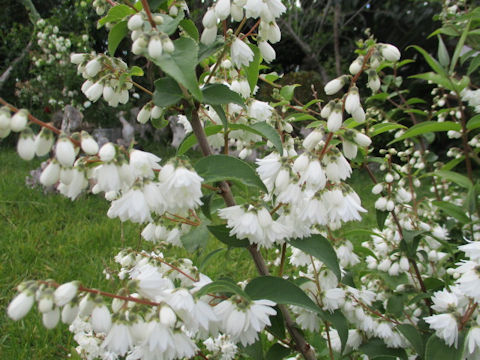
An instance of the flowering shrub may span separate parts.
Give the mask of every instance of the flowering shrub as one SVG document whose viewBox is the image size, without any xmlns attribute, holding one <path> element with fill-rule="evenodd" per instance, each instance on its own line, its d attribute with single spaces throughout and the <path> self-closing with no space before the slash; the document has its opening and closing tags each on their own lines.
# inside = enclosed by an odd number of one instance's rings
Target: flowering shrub
<svg viewBox="0 0 480 360">
<path fill-rule="evenodd" d="M 472 162 L 478 162 L 478 95 L 469 77 L 479 67 L 477 41 L 480 9 L 448 8 L 442 13 L 443 27 L 435 32 L 439 40 L 438 61 L 420 47 L 415 47 L 433 70 L 413 77 L 432 83 L 433 105 L 407 94 L 398 71 L 412 60 L 401 60 L 401 53 L 394 45 L 378 43 L 373 37 L 361 42 L 348 73 L 328 82 L 323 90 L 333 99 L 322 105 L 319 99 L 300 105 L 294 97 L 295 86 L 276 86 L 277 74 L 260 74 L 262 58 L 268 63 L 277 56 L 272 46 L 281 36 L 276 20 L 286 9 L 279 0 L 218 1 L 204 14 L 202 34 L 185 15 L 185 2 L 134 2 L 95 1 L 100 26 L 109 25 L 109 54 L 71 54 L 71 61 L 85 80 L 81 90 L 90 101 L 104 101 L 113 107 L 127 102 L 134 86 L 151 96 L 138 115 L 138 122 L 158 122 L 166 111 L 176 111 L 190 133 L 180 146 L 176 156 L 163 163 L 155 154 L 107 143 L 100 147 L 88 133 L 65 134 L 28 113 L 0 100 L 5 105 L 0 112 L 0 137 L 19 132 L 18 153 L 24 160 L 53 153 L 39 180 L 73 200 L 84 192 L 101 193 L 110 204 L 108 217 L 143 224 L 142 238 L 157 245 L 154 251 L 123 250 L 116 255 L 118 290 L 115 294 L 85 287 L 78 280 L 63 284 L 42 280 L 24 281 L 6 311 L 12 320 L 20 320 L 37 303 L 45 328 L 54 328 L 61 319 L 75 335 L 78 356 L 84 359 L 177 359 L 182 358 L 233 359 L 245 354 L 260 359 L 267 348 L 266 358 L 365 358 L 478 359 L 480 342 L 477 304 L 480 300 L 478 213 L 478 190 Z M 230 247 L 246 248 L 260 275 L 237 284 L 228 279 L 210 279 L 188 259 L 169 259 L 163 252 L 164 245 L 183 246 L 186 235 L 200 244 L 210 236 Z M 347 184 L 353 170 L 367 172 L 372 180 L 378 229 L 345 228 L 345 224 L 360 220 L 365 211 L 359 195 Z M 164 76 L 156 80 L 153 92 L 133 81 L 144 73 L 141 68 L 114 57 L 117 46 L 128 34 L 132 41 L 132 52 L 158 66 Z M 460 140 L 459 150 L 448 150 L 453 159 L 445 164 L 427 146 L 440 131 Z M 271 104 L 254 99 L 259 78 L 278 88 L 277 98 Z M 372 138 L 396 131 L 386 149 L 371 149 Z M 295 133 L 292 122 L 308 119 L 311 132 L 304 138 Z M 204 157 L 197 161 L 189 160 L 184 154 L 197 143 Z M 451 56 L 441 37 L 448 37 L 456 44 Z M 256 150 L 256 168 L 243 161 Z M 44 127 L 36 136 L 28 126 L 29 121 Z M 267 266 L 263 254 L 279 254 L 277 259 Z M 452 170 L 465 162 L 467 176 Z M 459 63 L 470 65 L 462 78 Z M 420 195 L 428 181 L 430 194 Z"/>
</svg>

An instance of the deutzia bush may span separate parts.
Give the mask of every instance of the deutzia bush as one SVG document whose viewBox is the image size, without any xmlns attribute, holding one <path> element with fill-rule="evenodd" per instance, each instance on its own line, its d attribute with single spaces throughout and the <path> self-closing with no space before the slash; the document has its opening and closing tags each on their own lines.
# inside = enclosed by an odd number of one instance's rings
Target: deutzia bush
<svg viewBox="0 0 480 360">
<path fill-rule="evenodd" d="M 109 54 L 71 54 L 71 61 L 85 80 L 81 90 L 90 101 L 104 101 L 113 108 L 129 101 L 133 86 L 151 96 L 136 118 L 141 123 L 158 121 L 167 110 L 176 113 L 189 134 L 172 158 L 163 160 L 151 153 L 107 143 L 100 147 L 88 132 L 67 134 L 6 102 L 0 112 L 0 137 L 19 132 L 18 152 L 22 160 L 52 154 L 39 179 L 44 186 L 55 186 L 60 193 L 74 200 L 85 192 L 100 194 L 110 203 L 108 217 L 140 224 L 142 238 L 157 245 L 153 251 L 125 249 L 115 256 L 118 267 L 107 275 L 118 283 L 118 292 L 111 293 L 82 286 L 80 280 L 60 285 L 52 280 L 33 280 L 22 283 L 7 310 L 10 319 L 21 320 L 36 303 L 45 327 L 53 328 L 63 321 L 74 334 L 77 355 L 84 359 L 233 359 L 243 357 L 266 358 L 345 359 L 399 358 L 404 359 L 478 359 L 480 352 L 480 319 L 477 307 L 480 300 L 480 252 L 478 193 L 474 164 L 478 164 L 478 136 L 480 101 L 473 80 L 479 65 L 478 42 L 479 9 L 444 8 L 442 28 L 435 32 L 439 41 L 438 61 L 420 47 L 415 47 L 433 71 L 413 76 L 434 86 L 431 99 L 411 98 L 399 73 L 411 60 L 401 60 L 400 51 L 392 44 L 378 43 L 373 37 L 360 42 L 348 73 L 326 83 L 324 90 L 329 99 L 324 103 L 318 98 L 301 105 L 294 96 L 295 86 L 275 85 L 279 75 L 259 73 L 262 59 L 270 63 L 276 55 L 272 45 L 282 38 L 276 20 L 287 9 L 279 0 L 217 1 L 204 13 L 201 34 L 193 22 L 185 17 L 185 2 L 141 2 L 118 4 L 111 1 L 94 1 L 100 24 L 109 26 Z M 182 247 L 186 238 L 203 245 L 208 237 L 228 246 L 246 249 L 260 276 L 237 283 L 225 278 L 210 279 L 189 259 L 168 258 L 163 251 L 167 245 Z M 348 183 L 353 171 L 364 171 L 371 177 L 376 210 L 377 228 L 366 228 L 347 225 L 361 220 L 366 211 L 360 197 Z M 122 38 L 131 38 L 131 52 L 160 68 L 162 74 L 151 91 L 136 83 L 133 78 L 143 76 L 143 69 L 113 56 Z M 435 133 L 446 132 L 457 141 L 446 155 L 454 158 L 446 163 L 433 150 Z M 254 98 L 259 78 L 275 87 L 271 104 Z M 190 160 L 185 153 L 197 143 L 204 157 Z M 373 149 L 372 140 L 381 135 L 390 141 L 384 149 Z M 303 138 L 298 134 L 296 122 L 304 120 L 311 131 Z M 441 37 L 456 45 L 450 55 Z M 36 136 L 29 124 L 39 124 L 43 129 Z M 255 166 L 243 160 L 256 153 Z M 466 175 L 453 170 L 465 163 Z"/>
</svg>

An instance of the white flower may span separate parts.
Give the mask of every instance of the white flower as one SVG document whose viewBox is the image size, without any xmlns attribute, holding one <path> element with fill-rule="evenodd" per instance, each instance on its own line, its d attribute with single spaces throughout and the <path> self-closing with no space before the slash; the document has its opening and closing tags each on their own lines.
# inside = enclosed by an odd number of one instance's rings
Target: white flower
<svg viewBox="0 0 480 360">
<path fill-rule="evenodd" d="M 366 135 L 362 133 L 358 132 L 356 132 L 354 137 L 354 141 L 360 146 L 365 147 L 370 145 L 371 143 L 371 139 Z"/>
<path fill-rule="evenodd" d="M 54 297 L 55 303 L 57 306 L 61 307 L 67 304 L 68 303 L 76 296 L 78 288 L 79 283 L 74 281 L 67 283 L 63 284 L 56 289 L 54 293 Z"/>
<path fill-rule="evenodd" d="M 10 318 L 15 321 L 22 319 L 30 310 L 33 305 L 34 301 L 34 295 L 27 291 L 23 291 L 16 296 L 10 303 L 7 309 L 7 313 Z"/>
<path fill-rule="evenodd" d="M 269 63 L 275 59 L 276 57 L 276 53 L 272 46 L 267 42 L 265 41 L 259 41 L 258 46 L 262 56 L 267 63 Z"/>
<path fill-rule="evenodd" d="M 243 65 L 244 66 L 248 66 L 251 61 L 253 60 L 254 54 L 248 45 L 243 41 L 238 38 L 236 38 L 231 46 L 231 55 L 233 63 L 239 68 Z M 220 0 L 223 1 L 230 1 L 228 0 Z"/>
<path fill-rule="evenodd" d="M 93 173 L 93 177 L 97 182 L 97 183 L 92 190 L 95 194 L 101 191 L 107 192 L 120 190 L 122 186 L 122 183 L 119 172 L 119 167 L 112 163 L 106 163 L 95 167 Z"/>
<path fill-rule="evenodd" d="M 93 310 L 91 316 L 91 322 L 93 330 L 97 333 L 108 333 L 111 327 L 111 315 L 107 307 L 103 304 L 95 306 Z"/>
<path fill-rule="evenodd" d="M 130 17 L 130 18 L 127 25 L 129 30 L 132 31 L 140 29 L 143 25 L 144 22 L 142 18 L 141 14 L 138 13 L 134 15 Z"/>
<path fill-rule="evenodd" d="M 457 347 L 458 337 L 458 324 L 455 318 L 452 314 L 448 313 L 446 314 L 442 314 L 425 317 L 424 319 L 430 326 L 430 327 L 436 331 L 436 335 L 445 341 L 448 346 L 453 346 Z"/>
<path fill-rule="evenodd" d="M 126 324 L 119 322 L 115 322 L 112 326 L 108 334 L 103 342 L 101 346 L 116 354 L 121 356 L 125 355 L 127 351 L 133 347 L 133 340 L 129 330 L 129 328 Z"/>
<path fill-rule="evenodd" d="M 79 306 L 76 304 L 74 305 L 70 304 L 66 304 L 63 308 L 61 314 L 61 321 L 66 324 L 70 324 L 74 321 L 78 314 L 79 310 Z"/>
<path fill-rule="evenodd" d="M 254 100 L 249 104 L 248 109 L 248 116 L 258 121 L 267 121 L 271 117 L 273 109 L 267 102 L 257 101 L 259 100 Z"/>
<path fill-rule="evenodd" d="M 217 21 L 217 17 L 216 17 L 214 8 L 210 7 L 206 12 L 203 17 L 202 19 L 202 23 L 204 27 L 205 28 L 209 28 L 216 27 Z"/>
<path fill-rule="evenodd" d="M 55 150 L 55 154 L 56 158 L 61 165 L 65 167 L 72 167 L 74 163 L 76 156 L 74 146 L 70 140 L 66 137 L 61 136 L 57 142 Z"/>
<path fill-rule="evenodd" d="M 320 142 L 323 138 L 324 135 L 322 131 L 318 129 L 316 129 L 306 136 L 302 144 L 304 148 L 308 151 L 310 151 L 314 149 Z"/>
<path fill-rule="evenodd" d="M 57 161 L 53 160 L 52 160 L 42 172 L 40 176 L 40 183 L 44 186 L 48 187 L 53 185 L 57 182 L 58 182 L 60 174 L 60 166 Z"/>
<path fill-rule="evenodd" d="M 342 144 L 343 154 L 344 152 L 345 157 L 351 160 L 355 158 L 357 154 L 357 149 L 358 151 L 357 145 L 347 140 L 344 140 Z"/>
<path fill-rule="evenodd" d="M 40 133 L 36 136 L 35 141 L 35 152 L 37 156 L 42 156 L 46 155 L 50 151 L 52 147 L 54 142 L 54 138 L 50 130 L 43 128 Z"/>
<path fill-rule="evenodd" d="M 71 182 L 67 186 L 67 184 L 60 183 L 58 187 L 58 191 L 63 195 L 71 199 L 71 200 L 75 200 L 82 191 L 88 186 L 88 182 L 85 176 L 85 172 L 75 167 L 73 169 Z"/>
<path fill-rule="evenodd" d="M 246 99 L 246 98 L 250 97 L 251 89 L 250 91 L 250 86 L 247 80 L 243 80 L 237 81 L 239 80 L 234 80 L 230 85 L 230 89 L 238 93 L 244 98 Z"/>
<path fill-rule="evenodd" d="M 382 56 L 387 60 L 390 61 L 394 62 L 399 60 L 401 55 L 399 50 L 398 49 L 398 48 L 393 45 L 389 44 L 382 44 L 380 49 L 381 49 Z"/>
<path fill-rule="evenodd" d="M 359 107 L 361 107 L 359 94 L 357 86 L 353 86 L 350 90 L 346 98 L 345 103 L 345 109 L 349 114 L 353 114 Z"/>
<path fill-rule="evenodd" d="M 225 20 L 230 14 L 230 0 L 218 0 L 216 4 L 215 5 L 214 10 L 216 17 L 220 20 Z"/>
<path fill-rule="evenodd" d="M 355 61 L 353 61 L 349 67 L 349 72 L 353 75 L 355 75 L 361 71 L 363 64 L 363 56 L 359 56 Z"/>
<path fill-rule="evenodd" d="M 151 58 L 155 59 L 159 59 L 163 53 L 163 49 L 162 42 L 159 36 L 154 36 L 150 38 L 148 45 L 148 53 Z M 140 123 L 145 123 L 143 122 L 139 120 Z"/>
<path fill-rule="evenodd" d="M 340 91 L 345 84 L 345 77 L 341 76 L 330 81 L 325 85 L 324 90 L 327 96 L 328 95 L 332 95 Z"/>
<path fill-rule="evenodd" d="M 115 146 L 112 143 L 108 142 L 103 145 L 100 149 L 98 154 L 100 158 L 101 161 L 105 162 L 109 162 L 113 160 L 115 158 L 116 152 Z"/>
<path fill-rule="evenodd" d="M 84 92 L 85 96 L 91 101 L 94 102 L 96 101 L 102 96 L 103 92 L 103 86 L 100 82 L 96 82 L 91 86 Z"/>
<path fill-rule="evenodd" d="M 141 177 L 150 178 L 150 179 L 154 178 L 154 170 L 162 169 L 158 163 L 162 160 L 155 155 L 150 153 L 138 150 L 133 150 L 130 154 L 130 168 L 135 178 L 136 177 Z"/>
<path fill-rule="evenodd" d="M 0 130 L 10 130 L 10 122 L 11 120 L 10 113 L 11 112 L 0 109 Z"/>
<path fill-rule="evenodd" d="M 474 241 L 476 242 L 471 242 L 465 245 L 459 246 L 459 249 L 464 252 L 465 252 L 466 256 L 470 258 L 470 260 L 479 262 L 480 258 L 480 242 L 478 241 Z"/>
<path fill-rule="evenodd" d="M 111 218 L 119 217 L 122 222 L 128 220 L 137 223 L 151 222 L 150 210 L 144 194 L 141 190 L 132 188 L 122 195 L 122 197 L 112 202 L 107 214 Z"/>
<path fill-rule="evenodd" d="M 146 265 L 140 266 L 133 269 L 130 276 L 134 280 L 138 280 L 138 290 L 139 294 L 148 298 L 154 301 L 164 301 L 166 296 L 167 295 L 165 291 L 174 287 L 174 286 L 171 280 L 167 278 L 164 278 L 157 268 L 151 265 L 147 264 Z"/>
<path fill-rule="evenodd" d="M 85 69 L 85 73 L 89 78 L 95 77 L 102 68 L 101 64 L 96 58 L 91 60 L 86 64 Z"/>
<path fill-rule="evenodd" d="M 217 35 L 217 25 L 210 27 L 205 27 L 202 33 L 201 38 L 200 40 L 202 44 L 208 45 L 212 44 L 215 40 Z"/>
<path fill-rule="evenodd" d="M 466 346 L 468 350 L 468 353 L 471 354 L 477 353 L 477 355 L 479 354 L 480 344 L 480 327 L 472 327 L 469 331 L 466 340 Z M 472 359 L 474 358 L 473 356 Z"/>
<path fill-rule="evenodd" d="M 262 39 L 271 43 L 272 44 L 279 42 L 281 38 L 281 33 L 280 29 L 275 21 L 270 21 L 272 20 L 266 21 L 262 20 L 259 27 L 259 34 Z"/>
<path fill-rule="evenodd" d="M 246 13 L 246 17 L 251 18 L 258 18 L 262 12 L 263 12 L 265 7 L 267 6 L 263 0 L 247 0 L 245 5 Z"/>
</svg>

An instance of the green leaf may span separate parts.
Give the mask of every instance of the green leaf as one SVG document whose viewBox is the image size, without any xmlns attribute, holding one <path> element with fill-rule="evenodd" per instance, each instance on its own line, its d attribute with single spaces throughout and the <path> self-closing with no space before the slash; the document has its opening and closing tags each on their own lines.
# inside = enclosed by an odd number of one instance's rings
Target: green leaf
<svg viewBox="0 0 480 360">
<path fill-rule="evenodd" d="M 426 360 L 459 360 L 463 358 L 463 346 L 458 345 L 458 349 L 452 346 L 447 346 L 444 341 L 434 334 L 431 335 L 426 344 L 425 357 Z"/>
<path fill-rule="evenodd" d="M 313 116 L 308 114 L 299 113 L 289 114 L 286 120 L 291 122 L 292 121 L 299 121 L 312 120 L 314 121 L 318 119 Z"/>
<path fill-rule="evenodd" d="M 155 127 L 153 128 L 160 129 L 165 128 L 168 124 L 168 119 L 167 121 L 163 115 L 158 118 L 151 119 L 151 124 Z"/>
<path fill-rule="evenodd" d="M 112 27 L 108 35 L 108 49 L 110 56 L 114 56 L 115 52 L 118 47 L 120 43 L 127 34 L 128 32 L 127 22 L 125 21 L 121 21 Z"/>
<path fill-rule="evenodd" d="M 209 235 L 207 228 L 204 224 L 199 226 L 196 226 L 189 232 L 181 236 L 181 241 L 185 249 L 189 252 L 193 252 L 197 250 L 197 249 L 201 249 L 206 247 L 208 241 Z"/>
<path fill-rule="evenodd" d="M 328 239 L 319 234 L 313 234 L 307 238 L 299 239 L 295 239 L 289 240 L 289 244 L 296 248 L 301 250 L 306 253 L 315 257 L 321 261 L 336 275 L 338 280 L 341 281 L 341 273 L 338 260 L 336 253 Z"/>
<path fill-rule="evenodd" d="M 206 268 L 205 267 L 214 257 L 216 255 L 223 251 L 225 251 L 225 248 L 219 248 L 217 249 L 216 249 L 207 254 L 199 263 L 198 268 L 199 271 L 204 271 L 202 270 Z"/>
<path fill-rule="evenodd" d="M 417 103 L 425 104 L 426 102 L 425 100 L 415 97 L 411 98 L 409 98 L 406 103 L 410 105 L 419 104 Z"/>
<path fill-rule="evenodd" d="M 126 5 L 121 4 L 110 8 L 110 9 L 107 14 L 107 15 L 102 18 L 98 21 L 98 28 L 100 28 L 106 24 L 112 22 L 117 22 L 122 20 L 127 16 L 131 15 L 135 13 L 135 11 Z"/>
<path fill-rule="evenodd" d="M 422 337 L 418 330 L 413 326 L 409 324 L 401 324 L 396 327 L 399 332 L 408 340 L 414 349 L 421 358 L 423 358 L 425 350 L 424 342 Z"/>
<path fill-rule="evenodd" d="M 407 128 L 403 125 L 395 123 L 384 122 L 384 123 L 375 124 L 371 129 L 371 131 L 369 134 L 370 138 L 372 138 L 385 132 L 401 128 L 405 129 Z"/>
<path fill-rule="evenodd" d="M 249 282 L 245 288 L 245 292 L 254 300 L 265 299 L 273 301 L 278 304 L 283 304 L 294 305 L 302 307 L 319 314 L 325 315 L 325 312 L 316 305 L 307 295 L 307 294 L 296 285 L 289 281 L 279 277 L 269 276 L 260 276 Z"/>
<path fill-rule="evenodd" d="M 480 57 L 478 54 L 476 57 L 471 60 L 469 66 L 468 65 L 467 75 L 471 75 L 473 72 L 477 70 L 480 65 Z"/>
<path fill-rule="evenodd" d="M 455 90 L 453 84 L 450 79 L 446 76 L 440 75 L 436 73 L 432 72 L 426 72 L 428 73 L 424 73 L 410 76 L 410 78 L 415 78 L 422 79 L 428 81 L 430 81 L 434 83 L 444 87 L 449 90 L 453 91 Z"/>
<path fill-rule="evenodd" d="M 283 156 L 283 146 L 281 138 L 279 134 L 272 126 L 265 122 L 257 122 L 250 126 L 249 127 L 249 128 L 254 130 L 255 131 L 263 137 L 270 141 L 275 147 L 281 156 L 282 154 Z"/>
<path fill-rule="evenodd" d="M 404 349 L 398 349 L 388 348 L 382 340 L 375 338 L 371 338 L 368 342 L 359 347 L 359 351 L 367 355 L 371 360 L 381 358 L 390 358 L 388 357 L 394 358 L 398 358 L 402 359 L 407 360 L 407 356 Z"/>
<path fill-rule="evenodd" d="M 248 300 L 250 300 L 249 295 L 231 280 L 216 280 L 202 287 L 199 291 L 194 294 L 198 298 L 209 293 L 231 293 L 239 295 Z"/>
<path fill-rule="evenodd" d="M 172 54 L 164 53 L 159 59 L 152 59 L 152 61 L 160 67 L 163 71 L 189 90 L 192 95 L 198 100 L 202 101 L 202 94 L 198 85 L 195 69 L 197 62 L 198 47 L 195 41 L 189 38 L 182 37 L 174 41 L 175 50 Z"/>
<path fill-rule="evenodd" d="M 407 49 L 411 47 L 412 47 L 416 50 L 421 53 L 427 62 L 434 72 L 444 77 L 448 77 L 448 75 L 444 67 L 435 59 L 422 48 L 418 46 L 414 45 L 407 47 Z"/>
<path fill-rule="evenodd" d="M 197 139 L 195 135 L 196 134 L 191 133 L 183 140 L 179 147 L 177 151 L 177 155 L 182 155 L 186 153 L 190 148 L 197 144 Z M 207 137 L 218 133 L 222 131 L 223 127 L 222 125 L 211 125 L 213 126 L 208 126 L 204 128 L 205 133 Z"/>
<path fill-rule="evenodd" d="M 442 38 L 440 35 L 437 35 L 438 41 L 439 42 L 438 47 L 437 55 L 440 63 L 443 67 L 447 68 L 450 62 L 450 57 Z"/>
<path fill-rule="evenodd" d="M 401 295 L 393 295 L 388 299 L 387 304 L 387 312 L 397 317 L 402 316 L 404 309 L 404 297 Z"/>
<path fill-rule="evenodd" d="M 383 230 L 385 222 L 389 214 L 389 212 L 376 209 L 376 218 L 377 224 L 380 230 Z"/>
<path fill-rule="evenodd" d="M 467 37 L 470 27 L 471 21 L 468 21 L 466 25 L 463 30 L 462 34 L 458 42 L 457 42 L 450 66 L 450 73 L 454 74 L 453 73 L 459 57 L 464 47 L 465 41 Z"/>
<path fill-rule="evenodd" d="M 466 209 L 470 214 L 475 213 L 477 206 L 477 201 L 476 186 L 471 186 L 468 191 L 465 204 Z"/>
<path fill-rule="evenodd" d="M 139 76 L 139 77 L 144 75 L 144 73 L 143 69 L 137 66 L 133 66 L 128 70 L 130 71 L 128 73 L 132 76 Z"/>
<path fill-rule="evenodd" d="M 211 155 L 198 160 L 194 167 L 197 173 L 203 178 L 206 183 L 216 182 L 226 180 L 233 180 L 238 181 L 248 186 L 254 186 L 265 192 L 268 192 L 267 188 L 258 176 L 253 168 L 247 163 L 237 158 L 226 155 Z"/>
<path fill-rule="evenodd" d="M 248 240 L 244 239 L 240 240 L 235 237 L 230 235 L 230 230 L 225 226 L 227 225 L 213 225 L 207 226 L 208 230 L 220 241 L 230 247 L 247 247 L 250 245 Z"/>
<path fill-rule="evenodd" d="M 446 215 L 453 217 L 463 224 L 469 223 L 470 219 L 467 217 L 465 213 L 465 209 L 450 202 L 444 201 L 433 201 L 433 205 L 437 206 L 439 208 L 443 211 L 444 211 Z"/>
<path fill-rule="evenodd" d="M 278 307 L 279 306 L 275 306 L 275 310 L 278 311 L 276 315 L 270 317 L 271 324 L 268 328 L 269 333 L 270 332 L 277 337 L 281 339 L 285 339 L 285 323 L 283 315 L 281 311 Z"/>
<path fill-rule="evenodd" d="M 466 125 L 466 127 L 468 130 L 472 130 L 480 127 L 480 114 L 478 114 L 469 119 Z M 480 59 L 480 56 L 479 57 Z"/>
<path fill-rule="evenodd" d="M 258 80 L 260 65 L 262 58 L 259 50 L 258 47 L 252 44 L 249 44 L 249 46 L 253 52 L 254 54 L 253 60 L 249 63 L 248 67 L 244 67 L 251 92 L 253 93 L 254 90 Z"/>
<path fill-rule="evenodd" d="M 214 105 L 221 105 L 225 104 L 234 103 L 239 105 L 245 107 L 244 101 L 238 93 L 231 90 L 225 85 L 223 84 L 214 83 L 205 85 L 202 89 L 203 97 L 203 103 Z"/>
<path fill-rule="evenodd" d="M 254 360 L 262 360 L 264 359 L 263 354 L 263 347 L 261 337 L 256 342 L 252 344 L 242 348 L 241 347 L 241 351 L 247 355 Z"/>
<path fill-rule="evenodd" d="M 283 359 L 291 354 L 291 349 L 285 347 L 277 343 L 270 347 L 270 348 L 267 353 L 265 359 L 268 360 L 279 360 Z"/>
<path fill-rule="evenodd" d="M 291 101 L 294 95 L 294 91 L 296 87 L 301 86 L 300 84 L 294 84 L 292 85 L 287 85 L 282 87 L 280 91 L 280 95 L 286 100 L 289 101 Z"/>
<path fill-rule="evenodd" d="M 421 235 L 426 232 L 422 230 L 409 230 L 403 229 L 402 234 L 403 232 L 403 238 L 400 243 L 400 246 L 402 250 L 404 250 L 408 257 L 415 258 L 417 250 L 421 237 Z"/>
<path fill-rule="evenodd" d="M 451 170 L 457 166 L 459 164 L 464 161 L 465 157 L 464 156 L 460 156 L 462 157 L 452 159 L 452 160 L 448 162 L 440 168 L 442 169 L 440 170 L 447 170 L 447 171 Z"/>
<path fill-rule="evenodd" d="M 200 43 L 199 47 L 198 58 L 198 63 L 202 62 L 205 59 L 213 55 L 221 49 L 222 49 L 224 45 L 224 41 L 223 36 L 221 38 L 219 35 L 213 44 L 207 45 Z"/>
<path fill-rule="evenodd" d="M 192 38 L 196 41 L 198 42 L 199 40 L 199 32 L 193 21 L 189 19 L 182 19 L 179 24 L 184 31 Z"/>
<path fill-rule="evenodd" d="M 460 131 L 461 129 L 460 124 L 450 121 L 441 122 L 433 121 L 425 121 L 415 125 L 410 128 L 401 136 L 395 139 L 387 144 L 388 145 L 401 141 L 405 139 L 415 137 L 426 133 L 433 132 L 450 131 L 448 130 Z"/>
<path fill-rule="evenodd" d="M 171 35 L 176 32 L 177 29 L 181 21 L 183 20 L 184 16 L 184 12 L 182 11 L 181 10 L 175 18 L 165 14 L 157 14 L 163 18 L 163 22 L 161 25 L 157 25 L 157 27 L 158 31 L 166 33 L 167 35 Z"/>
<path fill-rule="evenodd" d="M 228 128 L 228 120 L 226 116 L 225 112 L 222 106 L 220 105 L 212 105 L 212 107 L 215 111 L 221 120 L 223 125 L 223 128 L 226 129 Z"/>
<path fill-rule="evenodd" d="M 175 80 L 170 77 L 165 77 L 159 79 L 155 81 L 155 90 L 153 96 L 153 103 L 160 107 L 167 107 L 171 105 L 175 104 L 180 101 L 183 97 L 183 93 L 178 84 Z"/>
<path fill-rule="evenodd" d="M 434 171 L 433 175 L 438 176 L 442 178 L 455 183 L 462 187 L 468 189 L 473 185 L 469 178 L 456 172 L 450 171 L 439 170 L 435 172 Z"/>
</svg>

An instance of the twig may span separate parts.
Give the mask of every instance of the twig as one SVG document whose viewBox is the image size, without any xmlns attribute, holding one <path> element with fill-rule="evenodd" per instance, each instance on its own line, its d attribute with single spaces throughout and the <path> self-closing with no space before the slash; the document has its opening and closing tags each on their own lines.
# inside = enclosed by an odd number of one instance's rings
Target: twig
<svg viewBox="0 0 480 360">
<path fill-rule="evenodd" d="M 147 0 L 141 0 L 142 4 L 143 7 L 147 15 L 149 21 L 152 27 L 152 28 L 156 29 L 156 24 L 154 20 Z"/>
</svg>

